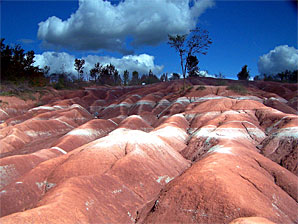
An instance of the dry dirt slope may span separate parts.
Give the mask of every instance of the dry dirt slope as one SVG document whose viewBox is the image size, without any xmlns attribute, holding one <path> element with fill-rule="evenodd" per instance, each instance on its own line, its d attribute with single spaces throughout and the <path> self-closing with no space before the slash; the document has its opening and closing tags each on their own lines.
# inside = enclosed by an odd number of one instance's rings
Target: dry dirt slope
<svg viewBox="0 0 298 224">
<path fill-rule="evenodd" d="M 187 85 L 192 87 L 185 92 L 181 92 L 182 82 L 170 82 L 141 87 L 97 87 L 74 91 L 52 91 L 41 99 L 43 105 L 34 107 L 35 102 L 24 102 L 14 98 L 4 97 L 0 99 L 8 103 L 0 109 L 0 148 L 1 152 L 0 167 L 0 180 L 1 223 L 181 223 L 292 223 L 298 223 L 298 183 L 297 156 L 298 146 L 297 85 L 279 85 L 272 83 L 248 83 L 246 94 L 241 94 L 217 85 L 213 79 L 188 80 Z"/>
</svg>

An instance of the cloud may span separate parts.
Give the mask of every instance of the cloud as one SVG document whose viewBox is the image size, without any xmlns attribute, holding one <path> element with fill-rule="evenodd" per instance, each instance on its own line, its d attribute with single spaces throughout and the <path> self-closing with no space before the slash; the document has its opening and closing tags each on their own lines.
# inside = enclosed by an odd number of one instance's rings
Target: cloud
<svg viewBox="0 0 298 224">
<path fill-rule="evenodd" d="M 109 1 L 97 0 L 79 0 L 79 7 L 77 11 L 64 21 L 55 16 L 50 17 L 45 21 L 39 23 L 38 38 L 42 40 L 44 45 L 68 48 L 78 50 L 88 50 L 92 51 L 101 49 L 111 51 L 115 51 L 127 54 L 132 53 L 132 47 L 137 47 L 143 45 L 156 45 L 166 40 L 168 34 L 186 33 L 196 25 L 198 17 L 208 8 L 213 6 L 213 0 L 146 0 L 142 1 L 138 0 L 130 0 L 120 1 L 118 5 L 112 5 Z M 128 45 L 128 39 L 132 41 Z"/>
<path fill-rule="evenodd" d="M 207 73 L 209 72 L 207 71 L 202 70 L 202 71 L 197 72 L 200 73 L 198 74 L 204 77 L 210 77 L 215 78 L 215 75 Z"/>
<path fill-rule="evenodd" d="M 293 47 L 289 47 L 288 45 L 282 45 L 276 47 L 267 54 L 265 54 L 259 58 L 258 65 L 258 70 L 260 74 L 265 74 L 269 75 L 276 74 L 283 71 L 288 70 L 292 71 L 297 69 L 298 67 L 298 50 Z"/>
<path fill-rule="evenodd" d="M 155 65 L 154 62 L 154 56 L 153 56 L 146 54 L 142 54 L 138 55 L 127 55 L 120 58 L 101 56 L 90 55 L 82 58 L 86 61 L 86 66 L 88 69 L 88 71 L 93 67 L 96 62 L 99 62 L 104 65 L 111 63 L 112 64 L 119 70 L 122 75 L 124 71 L 125 70 L 129 70 L 130 74 L 134 71 L 138 71 L 140 75 L 143 74 L 148 74 L 149 70 L 151 69 L 154 74 L 160 74 L 162 71 L 164 66 L 160 65 Z"/>
<path fill-rule="evenodd" d="M 209 74 L 208 71 L 204 70 L 201 70 L 196 73 L 196 74 L 202 77 L 207 77 L 216 78 L 216 75 L 213 74 Z M 182 80 L 183 76 L 183 75 L 179 73 L 176 74 L 180 74 L 179 75 Z M 173 73 L 170 73 L 169 77 L 172 77 Z M 190 75 L 188 73 L 187 72 L 186 76 Z"/>
<path fill-rule="evenodd" d="M 50 68 L 50 73 L 60 73 L 64 72 L 68 74 L 76 74 L 76 69 L 75 71 L 74 64 L 75 58 L 74 56 L 64 52 L 59 53 L 55 52 L 45 52 L 41 54 L 35 54 L 35 58 L 34 59 L 35 61 L 33 65 L 35 66 L 39 66 L 39 68 L 44 68 L 45 66 L 49 66 Z"/>
<path fill-rule="evenodd" d="M 89 75 L 90 69 L 94 67 L 94 64 L 98 62 L 102 65 L 113 64 L 121 74 L 121 76 L 126 69 L 131 73 L 136 70 L 141 74 L 148 74 L 150 68 L 154 74 L 159 74 L 163 71 L 163 66 L 157 65 L 154 64 L 154 56 L 146 54 L 141 54 L 139 55 L 127 55 L 120 58 L 110 57 L 104 56 L 90 55 L 80 58 L 85 60 L 84 69 L 85 76 Z M 50 73 L 60 73 L 64 71 L 68 74 L 73 74 L 76 78 L 77 72 L 74 67 L 75 56 L 69 54 L 64 52 L 59 53 L 55 52 L 45 52 L 42 54 L 36 54 L 34 66 L 38 66 L 43 69 L 46 65 L 50 67 Z"/>
</svg>

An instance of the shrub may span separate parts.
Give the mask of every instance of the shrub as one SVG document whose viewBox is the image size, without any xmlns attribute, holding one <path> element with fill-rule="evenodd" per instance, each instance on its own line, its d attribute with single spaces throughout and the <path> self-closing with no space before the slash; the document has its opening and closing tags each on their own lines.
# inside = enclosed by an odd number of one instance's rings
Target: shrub
<svg viewBox="0 0 298 224">
<path fill-rule="evenodd" d="M 46 86 L 49 82 L 47 78 L 45 78 L 41 73 L 37 75 L 36 75 L 31 78 L 29 82 L 31 86 L 36 87 L 42 87 Z"/>
<path fill-rule="evenodd" d="M 1 90 L 0 95 L 1 96 L 14 96 L 14 93 L 11 91 L 5 92 L 7 91 L 2 92 Z"/>
<path fill-rule="evenodd" d="M 207 87 L 201 85 L 197 87 L 196 90 L 205 90 L 206 88 Z"/>
<path fill-rule="evenodd" d="M 190 91 L 191 91 L 192 88 L 193 90 L 193 86 L 189 85 L 190 86 L 186 86 L 184 90 L 184 86 L 182 86 L 178 92 L 179 95 L 181 95 L 185 94 Z"/>
<path fill-rule="evenodd" d="M 190 91 L 192 88 L 193 90 L 193 86 L 187 86 L 186 89 L 186 91 Z"/>
<path fill-rule="evenodd" d="M 65 88 L 64 83 L 60 82 L 55 83 L 53 84 L 53 88 L 57 89 L 55 90 L 60 90 Z"/>
</svg>

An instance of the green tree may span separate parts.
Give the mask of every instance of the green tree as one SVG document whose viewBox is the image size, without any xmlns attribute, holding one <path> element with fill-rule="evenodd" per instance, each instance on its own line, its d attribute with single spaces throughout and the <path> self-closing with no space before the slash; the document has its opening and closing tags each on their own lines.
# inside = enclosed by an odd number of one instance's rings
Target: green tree
<svg viewBox="0 0 298 224">
<path fill-rule="evenodd" d="M 121 84 L 121 78 L 118 71 L 115 67 L 114 65 L 110 64 L 103 67 L 102 68 L 100 74 L 100 80 L 102 84 L 114 85 L 118 85 Z"/>
<path fill-rule="evenodd" d="M 284 82 L 297 83 L 298 71 L 298 70 L 292 70 L 294 71 L 286 70 L 285 71 L 277 73 L 278 74 L 273 74 L 272 76 L 272 80 L 270 81 L 279 81 Z"/>
<path fill-rule="evenodd" d="M 10 78 L 9 70 L 12 65 L 12 59 L 13 55 L 12 50 L 9 46 L 4 44 L 4 38 L 2 38 L 1 41 L 1 55 L 0 53 L 1 59 L 1 80 L 9 80 L 13 78 L 11 76 Z"/>
<path fill-rule="evenodd" d="M 225 79 L 225 75 L 220 72 L 219 73 L 214 75 L 215 77 L 221 79 Z"/>
<path fill-rule="evenodd" d="M 129 74 L 128 70 L 125 70 L 123 74 L 123 83 L 126 87 L 128 85 L 129 79 Z"/>
<path fill-rule="evenodd" d="M 27 80 L 31 84 L 43 85 L 47 83 L 42 72 L 42 70 L 35 66 L 33 66 L 35 56 L 34 51 L 28 51 L 26 54 L 20 45 L 16 45 L 12 48 L 4 44 L 4 37 L 1 40 L 0 54 L 1 60 L 1 81 L 12 81 L 17 83 L 21 83 Z"/>
<path fill-rule="evenodd" d="M 75 70 L 77 70 L 78 74 L 78 80 L 81 80 L 82 82 L 83 78 L 83 72 L 84 74 L 83 67 L 84 69 L 83 65 L 85 64 L 85 60 L 83 59 L 75 59 L 75 64 L 74 62 Z"/>
<path fill-rule="evenodd" d="M 254 82 L 255 81 L 261 80 L 260 76 L 258 75 L 257 74 L 254 78 Z"/>
<path fill-rule="evenodd" d="M 47 77 L 49 75 L 50 67 L 51 66 L 45 66 L 42 70 L 44 75 Z"/>
<path fill-rule="evenodd" d="M 99 62 L 97 63 L 93 66 L 95 67 L 90 70 L 90 75 L 94 80 L 96 83 L 99 78 L 99 75 L 101 71 L 102 67 L 102 64 L 101 66 Z"/>
<path fill-rule="evenodd" d="M 113 77 L 114 85 L 121 85 L 122 82 L 121 77 L 117 69 L 114 67 L 113 73 Z"/>
<path fill-rule="evenodd" d="M 287 74 L 286 78 L 288 79 L 285 79 L 289 82 L 297 83 L 298 75 L 298 68 L 297 70 L 291 71 L 293 72 L 289 71 L 288 70 L 289 74 Z"/>
<path fill-rule="evenodd" d="M 168 81 L 168 74 L 167 73 L 163 73 L 160 78 L 161 83 L 162 82 L 164 82 Z"/>
<path fill-rule="evenodd" d="M 12 50 L 13 55 L 12 57 L 10 69 L 9 68 L 8 73 L 9 77 L 13 78 L 13 76 L 16 81 L 20 80 L 22 83 L 25 79 L 25 68 L 24 64 L 25 60 L 25 55 L 24 51 L 21 47 L 21 46 L 17 44 L 14 47 Z"/>
<path fill-rule="evenodd" d="M 148 79 L 149 81 L 148 76 L 149 75 L 143 74 L 140 79 L 140 83 L 144 84 L 142 83 L 149 84 Z"/>
<path fill-rule="evenodd" d="M 132 75 L 131 84 L 132 85 L 139 85 L 140 83 L 139 75 L 137 71 L 133 71 Z"/>
<path fill-rule="evenodd" d="M 153 77 L 154 75 L 151 69 L 150 68 L 148 75 L 149 77 Z"/>
<path fill-rule="evenodd" d="M 25 55 L 24 65 L 24 69 L 28 71 L 32 71 L 33 70 L 34 72 L 35 68 L 35 67 L 31 65 L 35 62 L 34 59 L 35 56 L 34 51 L 29 51 L 25 54 L 26 56 Z"/>
<path fill-rule="evenodd" d="M 179 35 L 168 35 L 168 44 L 172 47 L 179 53 L 180 61 L 184 82 L 183 86 L 185 90 L 185 80 L 187 65 L 187 57 L 191 56 L 192 55 L 201 54 L 206 55 L 209 47 L 212 42 L 210 38 L 209 39 L 209 35 L 208 31 L 200 29 L 199 27 L 195 28 L 197 29 L 191 30 L 189 34 Z"/>
<path fill-rule="evenodd" d="M 190 55 L 189 54 L 186 60 L 187 61 L 186 65 L 187 63 L 187 69 L 189 77 L 197 76 L 197 74 L 199 70 L 198 66 L 197 66 L 199 62 L 196 56 Z"/>
<path fill-rule="evenodd" d="M 239 73 L 237 74 L 238 80 L 249 80 L 250 74 L 249 76 L 249 71 L 247 69 L 247 65 L 244 65 Z"/>
<path fill-rule="evenodd" d="M 173 73 L 171 78 L 169 79 L 172 80 L 179 80 L 180 79 L 180 75 L 177 73 Z"/>
<path fill-rule="evenodd" d="M 143 74 L 140 80 L 140 83 L 151 84 L 156 83 L 161 81 L 157 78 L 157 76 L 153 74 L 152 69 L 151 71 L 150 69 L 148 74 Z"/>
</svg>

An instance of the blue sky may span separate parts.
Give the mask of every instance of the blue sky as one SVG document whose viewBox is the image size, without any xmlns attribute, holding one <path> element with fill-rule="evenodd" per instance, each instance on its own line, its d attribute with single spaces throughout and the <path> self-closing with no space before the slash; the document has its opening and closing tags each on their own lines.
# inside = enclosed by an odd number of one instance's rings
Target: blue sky
<svg viewBox="0 0 298 224">
<path fill-rule="evenodd" d="M 297 9 L 291 1 L 210 1 L 204 5 L 198 5 L 197 11 L 190 9 L 178 11 L 173 15 L 164 10 L 165 5 L 149 3 L 151 0 L 139 0 L 139 5 L 134 5 L 139 12 L 129 11 L 131 5 L 123 5 L 121 9 L 117 1 L 113 1 L 113 8 L 106 5 L 91 6 L 85 3 L 81 5 L 81 9 L 78 13 L 79 1 L 1 1 L 1 37 L 6 39 L 5 44 L 19 43 L 26 50 L 33 50 L 40 57 L 36 58 L 42 66 L 48 63 L 54 68 L 60 61 L 67 60 L 72 61 L 73 57 L 84 58 L 88 57 L 90 65 L 98 60 L 103 63 L 108 63 L 112 56 L 111 62 L 123 69 L 125 65 L 134 69 L 141 69 L 140 74 L 151 67 L 156 73 L 171 72 L 181 72 L 178 54 L 166 44 L 165 32 L 182 32 L 196 24 L 209 31 L 213 43 L 210 47 L 207 55 L 198 55 L 200 70 L 207 70 L 209 74 L 222 73 L 229 78 L 235 78 L 243 65 L 247 64 L 252 76 L 259 74 L 259 70 L 266 72 L 296 66 L 298 62 L 297 37 Z M 109 14 L 101 16 L 107 9 L 116 10 L 116 6 L 120 15 L 122 10 L 132 14 L 132 19 L 123 18 L 115 16 L 113 20 L 119 29 L 115 34 L 110 31 L 104 32 L 98 29 L 104 29 L 108 26 L 96 26 L 101 23 L 109 23 Z M 152 22 L 136 30 L 133 16 L 137 19 L 141 17 L 149 17 L 139 21 Z M 146 14 L 150 6 L 158 12 L 155 20 L 151 18 L 152 13 Z M 43 24 L 45 30 L 41 31 L 38 24 L 43 21 L 53 25 L 53 29 Z M 74 21 L 66 25 L 62 22 L 67 20 L 72 14 L 74 15 Z M 53 52 L 59 52 L 59 60 L 53 61 Z M 87 16 L 90 9 L 96 8 L 95 15 Z M 277 68 L 271 64 L 277 64 L 275 60 L 285 62 Z M 62 20 L 48 20 L 52 15 Z M 155 21 L 166 21 L 165 24 L 153 24 Z M 97 36 L 94 41 L 90 41 L 94 32 Z M 177 17 L 181 19 L 177 22 L 169 23 Z M 72 62 L 63 64 L 63 66 L 71 66 Z M 103 12 L 100 7 L 107 7 Z M 134 45 L 129 44 L 135 39 Z M 121 25 L 121 19 L 126 25 Z M 124 45 L 117 45 L 119 41 Z M 44 53 L 50 51 L 52 55 Z M 123 59 L 123 55 L 130 55 Z M 79 39 L 73 39 L 75 35 Z M 83 25 L 79 25 L 82 20 Z M 128 26 L 129 22 L 133 26 Z M 79 46 L 78 42 L 83 44 Z"/>
</svg>

